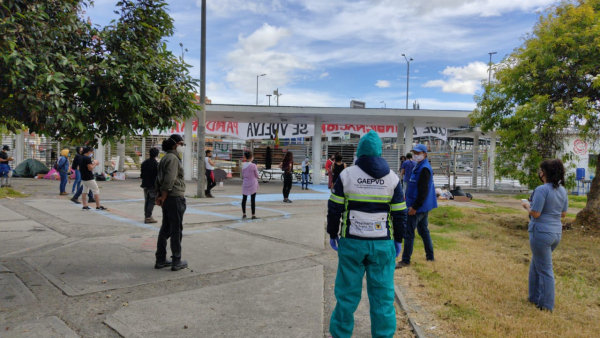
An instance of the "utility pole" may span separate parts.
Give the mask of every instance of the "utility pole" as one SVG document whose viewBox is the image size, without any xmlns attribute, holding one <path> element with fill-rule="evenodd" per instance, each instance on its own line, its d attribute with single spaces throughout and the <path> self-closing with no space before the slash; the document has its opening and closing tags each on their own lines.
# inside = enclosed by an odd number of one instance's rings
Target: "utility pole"
<svg viewBox="0 0 600 338">
<path fill-rule="evenodd" d="M 204 188 L 206 184 L 205 169 L 205 163 L 204 159 L 205 155 L 206 125 L 206 94 L 205 92 L 206 88 L 205 83 L 206 85 L 206 0 L 202 0 L 201 11 L 201 56 L 200 79 L 200 100 L 201 110 L 199 114 L 197 136 L 198 136 L 197 171 L 198 179 L 197 192 L 196 196 L 199 198 L 205 198 L 206 196 Z"/>
<path fill-rule="evenodd" d="M 402 54 L 402 56 L 404 56 L 407 63 L 407 85 L 406 102 L 406 108 L 404 109 L 408 109 L 409 90 L 409 77 L 410 61 L 413 61 L 413 58 L 408 59 L 405 54 Z"/>
<path fill-rule="evenodd" d="M 497 54 L 497 52 L 492 52 L 488 53 L 490 56 L 489 71 L 488 69 L 489 73 L 489 77 L 488 84 L 489 85 L 491 84 L 491 80 L 492 64 L 492 56 L 493 54 Z"/>
</svg>

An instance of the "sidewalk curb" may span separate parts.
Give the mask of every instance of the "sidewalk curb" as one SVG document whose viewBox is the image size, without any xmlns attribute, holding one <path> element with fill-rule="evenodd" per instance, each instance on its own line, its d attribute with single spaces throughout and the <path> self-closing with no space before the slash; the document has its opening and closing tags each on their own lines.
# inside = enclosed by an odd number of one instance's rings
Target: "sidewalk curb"
<svg viewBox="0 0 600 338">
<path fill-rule="evenodd" d="M 421 327 L 413 320 L 409 314 L 409 306 L 406 300 L 401 292 L 401 288 L 396 284 L 394 285 L 395 293 L 395 297 L 396 301 L 399 305 L 405 312 L 408 318 L 409 323 L 413 330 L 417 338 L 426 338 L 427 336 Z"/>
</svg>

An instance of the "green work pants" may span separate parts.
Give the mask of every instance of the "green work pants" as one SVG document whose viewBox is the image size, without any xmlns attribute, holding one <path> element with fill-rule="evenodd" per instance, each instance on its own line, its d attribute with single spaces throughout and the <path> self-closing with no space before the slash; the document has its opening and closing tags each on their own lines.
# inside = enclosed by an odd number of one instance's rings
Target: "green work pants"
<svg viewBox="0 0 600 338">
<path fill-rule="evenodd" d="M 371 336 L 377 338 L 393 338 L 396 328 L 396 317 L 394 303 L 394 290 L 395 248 L 393 240 L 362 240 L 350 239 L 341 237 L 339 241 L 338 253 L 339 261 L 335 285 L 336 306 L 332 314 L 330 324 L 330 332 L 334 338 L 350 338 L 353 332 L 354 324 L 354 314 L 360 302 L 364 275 L 366 271 L 367 289 L 370 306 L 371 328 Z"/>
</svg>

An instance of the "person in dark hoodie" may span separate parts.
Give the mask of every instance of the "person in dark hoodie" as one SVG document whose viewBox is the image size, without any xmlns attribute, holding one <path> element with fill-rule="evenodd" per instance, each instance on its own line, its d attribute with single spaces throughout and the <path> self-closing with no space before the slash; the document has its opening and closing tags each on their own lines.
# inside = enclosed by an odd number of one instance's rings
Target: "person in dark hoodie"
<svg viewBox="0 0 600 338">
<path fill-rule="evenodd" d="M 406 219 L 406 206 L 399 178 L 389 167 L 388 163 L 381 157 L 382 143 L 376 132 L 371 131 L 361 138 L 358 147 L 356 164 L 342 171 L 339 178 L 335 183 L 328 205 L 327 226 L 331 247 L 338 252 L 339 261 L 335 285 L 336 306 L 332 314 L 329 329 L 333 338 L 348 338 L 352 336 L 354 324 L 354 313 L 361 299 L 363 279 L 366 273 L 368 297 L 370 301 L 371 333 L 373 337 L 393 337 L 396 330 L 396 317 L 394 303 L 394 272 L 395 258 L 400 254 Z"/>
<path fill-rule="evenodd" d="M 182 247 L 181 247 L 183 224 L 183 218 L 186 208 L 186 199 L 184 198 L 186 187 L 182 162 L 180 155 L 184 153 L 185 145 L 183 138 L 178 134 L 173 134 L 162 143 L 162 148 L 165 153 L 158 166 L 158 174 L 156 179 L 155 188 L 157 194 L 156 201 L 156 205 L 162 208 L 162 224 L 158 235 L 155 268 L 159 269 L 170 266 L 172 271 L 177 271 L 188 267 L 187 261 L 182 260 Z M 172 261 L 166 260 L 167 250 L 167 241 L 169 238 L 172 255 Z"/>
<path fill-rule="evenodd" d="M 144 190 L 145 201 L 144 205 L 145 223 L 148 224 L 158 222 L 152 216 L 153 211 L 155 204 L 156 195 L 155 184 L 158 173 L 158 165 L 157 158 L 159 154 L 159 150 L 154 147 L 149 150 L 150 158 L 144 161 L 141 166 L 141 174 L 142 182 L 141 186 Z"/>
</svg>

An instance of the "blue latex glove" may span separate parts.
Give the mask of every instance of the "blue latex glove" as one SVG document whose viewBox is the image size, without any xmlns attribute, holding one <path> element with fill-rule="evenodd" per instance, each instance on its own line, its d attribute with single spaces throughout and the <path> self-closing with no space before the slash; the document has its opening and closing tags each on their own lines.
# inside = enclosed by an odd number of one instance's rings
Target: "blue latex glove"
<svg viewBox="0 0 600 338">
<path fill-rule="evenodd" d="M 338 243 L 339 239 L 337 238 L 333 239 L 330 239 L 330 246 L 336 251 L 338 251 Z"/>
<path fill-rule="evenodd" d="M 394 241 L 395 246 L 396 250 L 396 255 L 395 257 L 397 258 L 401 252 L 401 243 Z"/>
</svg>

